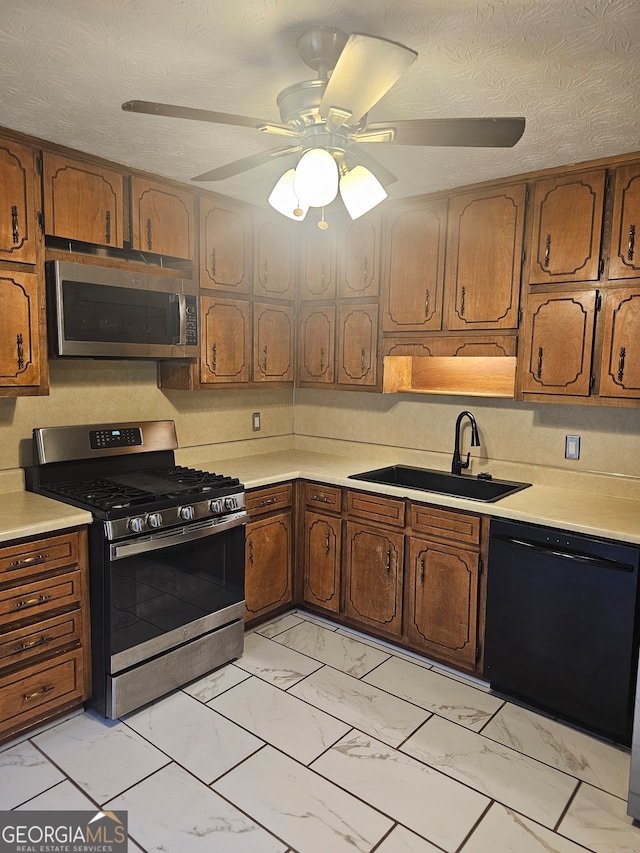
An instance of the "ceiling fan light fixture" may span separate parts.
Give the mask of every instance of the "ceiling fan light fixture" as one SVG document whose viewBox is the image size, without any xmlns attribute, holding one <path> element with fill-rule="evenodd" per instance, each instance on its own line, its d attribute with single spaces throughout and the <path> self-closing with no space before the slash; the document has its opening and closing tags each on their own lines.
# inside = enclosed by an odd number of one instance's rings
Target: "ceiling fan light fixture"
<svg viewBox="0 0 640 853">
<path fill-rule="evenodd" d="M 269 204 L 280 213 L 296 221 L 301 221 L 305 218 L 309 205 L 304 204 L 298 197 L 295 192 L 293 186 L 295 173 L 295 169 L 290 169 L 282 175 L 274 187 L 268 199 Z"/>
<path fill-rule="evenodd" d="M 340 193 L 344 204 L 351 218 L 356 219 L 369 211 L 386 198 L 387 194 L 382 185 L 371 171 L 362 165 L 357 165 L 342 175 L 339 185 Z"/>
<path fill-rule="evenodd" d="M 305 152 L 300 159 L 296 168 L 292 186 L 293 191 L 301 203 L 300 207 L 323 207 L 329 205 L 335 198 L 338 192 L 339 180 L 339 172 L 337 163 L 332 154 L 324 148 L 314 148 Z"/>
</svg>

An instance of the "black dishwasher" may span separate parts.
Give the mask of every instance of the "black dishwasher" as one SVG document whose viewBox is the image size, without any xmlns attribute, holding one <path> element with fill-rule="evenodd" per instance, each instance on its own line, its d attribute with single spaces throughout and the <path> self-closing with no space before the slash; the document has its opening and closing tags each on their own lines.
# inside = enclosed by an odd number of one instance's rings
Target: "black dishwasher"
<svg viewBox="0 0 640 853">
<path fill-rule="evenodd" d="M 639 551 L 636 547 L 530 524 L 492 520 L 489 551 L 484 673 L 493 690 L 627 745 L 631 742 L 632 708 L 638 653 L 636 615 Z"/>
</svg>

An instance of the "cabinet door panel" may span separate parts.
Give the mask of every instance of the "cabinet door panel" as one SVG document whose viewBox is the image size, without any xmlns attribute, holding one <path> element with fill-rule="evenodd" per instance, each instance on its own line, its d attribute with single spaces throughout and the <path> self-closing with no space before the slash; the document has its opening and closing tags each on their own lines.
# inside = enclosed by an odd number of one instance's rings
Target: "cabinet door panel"
<svg viewBox="0 0 640 853">
<path fill-rule="evenodd" d="M 288 224 L 260 218 L 255 225 L 255 251 L 256 255 L 254 273 L 254 294 L 259 296 L 294 300 L 293 252 L 293 236 Z"/>
<path fill-rule="evenodd" d="M 591 363 L 593 343 L 596 291 L 586 291 L 559 295 L 529 296 L 527 312 L 527 328 L 522 370 L 522 390 L 526 392 L 588 396 L 590 391 Z"/>
<path fill-rule="evenodd" d="M 533 219 L 531 248 L 529 252 L 529 284 L 538 284 L 552 282 L 597 281 L 599 276 L 600 251 L 606 170 L 571 175 L 536 182 L 532 214 Z"/>
<path fill-rule="evenodd" d="M 39 382 L 40 368 L 38 279 L 35 274 L 8 271 L 0 271 L 0 386 L 16 387 L 25 386 L 37 386 Z"/>
<path fill-rule="evenodd" d="M 339 384 L 349 386 L 375 386 L 377 382 L 377 350 L 378 310 L 377 305 L 369 304 L 365 305 L 345 304 L 339 308 L 339 328 L 337 378 Z"/>
<path fill-rule="evenodd" d="M 40 239 L 36 222 L 37 207 L 39 196 L 39 181 L 36 171 L 34 150 L 7 140 L 0 140 L 0 259 L 31 264 L 36 264 L 38 243 Z"/>
<path fill-rule="evenodd" d="M 201 297 L 202 317 L 202 347 L 200 365 L 202 383 L 232 383 L 249 381 L 250 351 L 250 339 L 249 304 L 241 300 L 227 299 L 212 297 Z"/>
<path fill-rule="evenodd" d="M 604 311 L 604 337 L 602 363 L 599 394 L 602 396 L 640 398 L 640 288 L 617 288 L 606 291 Z"/>
<path fill-rule="evenodd" d="M 379 289 L 380 216 L 376 214 L 346 223 L 345 229 L 344 244 L 339 288 L 341 297 L 357 297 L 361 298 L 378 295 Z"/>
<path fill-rule="evenodd" d="M 478 590 L 478 554 L 412 537 L 410 545 L 410 567 L 409 611 L 406 622 L 406 630 L 409 640 L 435 656 L 471 668 L 476 663 Z"/>
<path fill-rule="evenodd" d="M 640 165 L 635 165 L 618 168 L 615 172 L 615 190 L 609 273 L 609 279 L 620 279 L 640 277 L 640 233 L 636 232 L 640 224 Z"/>
<path fill-rule="evenodd" d="M 137 249 L 178 258 L 190 259 L 194 256 L 195 234 L 194 236 L 195 204 L 193 195 L 168 185 L 156 184 L 134 176 L 131 181 L 132 207 L 132 246 Z"/>
<path fill-rule="evenodd" d="M 443 200 L 429 203 L 415 209 L 402 211 L 389 221 L 386 241 L 382 329 L 389 332 L 427 330 L 440 330 L 442 323 L 442 302 L 445 250 L 447 201 Z"/>
<path fill-rule="evenodd" d="M 226 207 L 208 199 L 200 198 L 200 287 L 246 294 L 250 288 L 251 235 L 249 229 L 248 216 L 243 210 Z"/>
<path fill-rule="evenodd" d="M 330 299 L 335 296 L 336 286 L 336 257 L 335 234 L 331 229 L 321 230 L 315 227 L 311 228 L 305 227 L 299 242 L 300 250 L 300 299 L 305 300 Z"/>
<path fill-rule="evenodd" d="M 348 521 L 346 548 L 346 590 L 345 613 L 348 617 L 387 632 L 400 635 L 402 627 L 402 578 L 404 537 L 402 533 L 369 527 Z"/>
<path fill-rule="evenodd" d="M 305 515 L 304 588 L 304 601 L 337 613 L 340 609 L 341 522 L 338 518 L 307 511 Z"/>
<path fill-rule="evenodd" d="M 247 526 L 245 559 L 246 565 L 246 604 L 247 618 L 255 618 L 290 602 L 292 597 L 292 533 L 291 514 L 288 512 L 266 517 Z"/>
<path fill-rule="evenodd" d="M 300 309 L 300 334 L 299 367 L 298 375 L 300 383 L 318 383 L 329 384 L 334 382 L 335 376 L 335 306 L 319 306 L 314 308 L 308 307 Z"/>
<path fill-rule="evenodd" d="M 288 306 L 254 303 L 254 345 L 253 378 L 255 382 L 293 382 L 294 313 L 292 307 Z"/>
<path fill-rule="evenodd" d="M 100 245 L 124 247 L 123 221 L 124 211 L 123 174 L 91 165 L 61 157 L 45 152 L 43 159 L 43 180 L 46 233 L 55 236 Z"/>
<path fill-rule="evenodd" d="M 452 330 L 517 328 L 526 187 L 522 184 L 501 189 L 466 195 L 453 199 L 450 204 L 448 223 L 445 296 L 448 307 L 447 327 Z"/>
</svg>

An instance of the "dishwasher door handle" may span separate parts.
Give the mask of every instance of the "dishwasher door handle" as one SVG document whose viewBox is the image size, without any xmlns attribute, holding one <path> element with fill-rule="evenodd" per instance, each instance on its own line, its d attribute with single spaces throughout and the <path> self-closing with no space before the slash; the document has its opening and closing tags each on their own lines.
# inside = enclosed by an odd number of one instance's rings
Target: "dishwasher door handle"
<svg viewBox="0 0 640 853">
<path fill-rule="evenodd" d="M 553 546 L 524 539 L 508 537 L 496 534 L 493 538 L 510 545 L 534 551 L 538 551 L 546 555 L 581 563 L 594 567 L 617 571 L 634 572 L 634 567 L 630 564 L 617 561 L 606 558 L 598 557 L 587 554 L 559 550 Z"/>
</svg>

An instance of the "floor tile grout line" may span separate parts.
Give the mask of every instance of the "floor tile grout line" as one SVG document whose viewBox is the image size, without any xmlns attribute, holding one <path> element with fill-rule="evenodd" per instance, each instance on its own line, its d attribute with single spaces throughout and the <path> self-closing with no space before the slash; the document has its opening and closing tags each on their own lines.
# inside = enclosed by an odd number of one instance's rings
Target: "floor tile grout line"
<svg viewBox="0 0 640 853">
<path fill-rule="evenodd" d="M 476 830 L 480 825 L 487 815 L 489 811 L 497 802 L 494 798 L 490 798 L 486 807 L 471 828 L 459 846 L 454 853 L 463 853 L 464 847 L 471 838 Z"/>
</svg>

